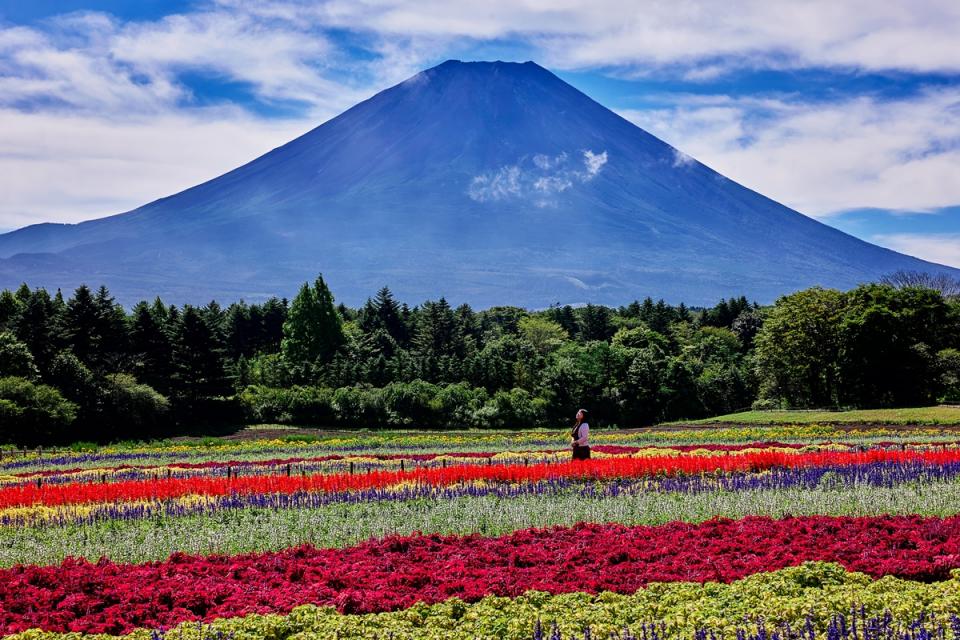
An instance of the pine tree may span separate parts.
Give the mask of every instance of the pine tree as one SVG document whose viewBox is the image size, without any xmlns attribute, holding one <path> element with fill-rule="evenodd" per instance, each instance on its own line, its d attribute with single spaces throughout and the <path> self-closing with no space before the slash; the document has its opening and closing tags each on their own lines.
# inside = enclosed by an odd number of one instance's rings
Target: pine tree
<svg viewBox="0 0 960 640">
<path fill-rule="evenodd" d="M 155 316 L 156 305 L 152 308 L 143 300 L 134 307 L 129 330 L 129 346 L 132 359 L 131 368 L 137 380 L 146 384 L 161 392 L 168 392 L 170 384 L 172 349 L 170 338 Z M 167 311 L 161 306 L 165 317 Z"/>
<path fill-rule="evenodd" d="M 250 309 L 243 300 L 233 304 L 227 309 L 223 323 L 224 329 L 224 343 L 226 347 L 226 354 L 229 359 L 236 360 L 242 356 L 249 356 L 255 353 L 257 339 L 259 338 L 258 331 L 253 331 L 251 326 Z"/>
<path fill-rule="evenodd" d="M 584 341 L 606 341 L 614 334 L 614 328 L 611 320 L 609 308 L 602 305 L 597 305 L 587 304 L 581 311 L 580 333 Z"/>
<path fill-rule="evenodd" d="M 64 311 L 63 332 L 67 339 L 70 349 L 79 360 L 94 371 L 100 373 L 119 370 L 127 349 L 127 320 L 123 308 L 117 304 L 106 288 L 101 285 L 95 296 L 86 285 L 82 285 L 75 290 L 73 297 L 63 306 Z"/>
<path fill-rule="evenodd" d="M 373 303 L 372 299 L 368 298 L 358 312 L 356 323 L 362 333 L 369 335 L 380 329 L 379 318 L 377 317 L 376 308 Z"/>
<path fill-rule="evenodd" d="M 43 289 L 38 289 L 33 292 L 29 292 L 14 326 L 14 333 L 20 341 L 27 345 L 42 376 L 48 374 L 50 363 L 63 344 L 59 336 L 59 331 L 61 320 L 57 313 L 57 309 L 48 293 Z M 22 286 L 15 296 L 22 299 Z"/>
<path fill-rule="evenodd" d="M 260 349 L 266 353 L 276 353 L 280 351 L 283 334 L 283 327 L 286 321 L 288 313 L 288 304 L 286 299 L 271 298 L 262 306 L 262 332 L 260 342 Z"/>
<path fill-rule="evenodd" d="M 322 365 L 330 362 L 339 348 L 343 346 L 346 340 L 343 330 L 341 318 L 335 306 L 332 294 L 321 276 L 316 281 L 312 288 L 308 283 L 304 283 L 291 305 L 286 321 L 283 325 L 283 337 L 281 348 L 285 360 L 294 367 L 318 364 Z"/>
<path fill-rule="evenodd" d="M 32 292 L 31 291 L 26 283 L 22 283 L 14 294 L 18 301 L 24 304 L 28 301 L 31 296 Z"/>
<path fill-rule="evenodd" d="M 249 344 L 244 353 L 249 357 L 261 352 L 265 347 L 264 320 L 264 315 L 260 305 L 253 304 L 249 306 L 247 313 L 247 332 L 249 336 Z"/>
<path fill-rule="evenodd" d="M 99 310 L 92 292 L 87 285 L 83 284 L 77 288 L 67 304 L 65 331 L 70 349 L 73 353 L 84 365 L 93 369 L 96 353 L 100 345 L 100 325 Z"/>
<path fill-rule="evenodd" d="M 240 355 L 235 362 L 230 368 L 230 372 L 229 377 L 231 385 L 236 393 L 242 392 L 250 383 L 250 368 L 246 356 Z"/>
<path fill-rule="evenodd" d="M 655 310 L 655 306 L 652 298 L 648 296 L 643 301 L 639 309 L 638 318 L 649 327 L 654 320 Z"/>
<path fill-rule="evenodd" d="M 431 381 L 454 377 L 453 370 L 459 368 L 453 361 L 456 356 L 463 353 L 463 340 L 458 330 L 455 314 L 445 299 L 441 297 L 437 302 L 427 301 L 423 306 L 419 314 L 417 331 L 414 342 L 420 361 L 421 369 L 425 377 Z"/>
<path fill-rule="evenodd" d="M 181 315 L 180 310 L 174 305 L 172 304 L 167 307 L 166 315 L 167 319 L 165 325 L 168 332 L 171 336 L 176 332 L 178 323 L 179 323 Z"/>
<path fill-rule="evenodd" d="M 377 331 L 382 331 L 388 334 L 397 344 L 405 346 L 409 343 L 409 329 L 403 315 L 403 310 L 387 287 L 382 287 L 374 299 L 367 299 L 357 315 L 357 323 L 363 333 L 369 335 Z"/>
<path fill-rule="evenodd" d="M 471 346 L 475 346 L 481 337 L 480 325 L 477 319 L 477 315 L 469 305 L 465 303 L 458 306 L 454 312 L 458 334 L 464 343 L 467 352 L 458 354 L 463 357 L 467 357 Z"/>
<path fill-rule="evenodd" d="M 651 315 L 647 322 L 649 328 L 662 334 L 667 334 L 670 325 L 674 319 L 674 313 L 672 308 L 666 304 L 664 300 L 660 298 L 654 307 Z"/>
<path fill-rule="evenodd" d="M 625 308 L 621 309 L 621 315 L 625 317 L 634 318 L 640 318 L 641 310 L 639 301 L 635 300 L 628 304 Z"/>
<path fill-rule="evenodd" d="M 110 294 L 105 286 L 100 286 L 94 300 L 97 310 L 97 348 L 93 356 L 93 363 L 103 372 L 109 371 L 114 372 L 122 370 L 127 350 L 127 322 L 126 315 L 123 309 Z"/>
<path fill-rule="evenodd" d="M 216 335 L 217 339 L 222 343 L 226 334 L 224 329 L 226 314 L 217 301 L 213 300 L 199 310 L 207 324 Z"/>
<path fill-rule="evenodd" d="M 185 306 L 176 326 L 173 347 L 173 357 L 174 377 L 181 393 L 192 398 L 215 396 L 225 391 L 222 347 L 214 330 L 208 324 L 199 310 L 191 306 Z"/>
<path fill-rule="evenodd" d="M 165 329 L 169 320 L 169 311 L 159 296 L 155 298 L 150 308 L 151 313 L 156 323 L 161 327 Z"/>
<path fill-rule="evenodd" d="M 579 335 L 579 326 L 573 309 L 569 304 L 562 307 L 556 307 L 552 310 L 551 319 L 563 328 L 572 339 Z"/>
<path fill-rule="evenodd" d="M 388 287 L 382 287 L 378 292 L 373 302 L 379 323 L 379 327 L 385 331 L 401 346 L 406 346 L 409 342 L 409 331 L 400 306 L 393 297 Z"/>
</svg>

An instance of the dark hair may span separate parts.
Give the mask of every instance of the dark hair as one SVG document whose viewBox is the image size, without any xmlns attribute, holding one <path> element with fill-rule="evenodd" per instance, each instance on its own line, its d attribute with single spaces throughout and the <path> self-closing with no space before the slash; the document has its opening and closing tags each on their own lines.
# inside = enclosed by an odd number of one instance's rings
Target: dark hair
<svg viewBox="0 0 960 640">
<path fill-rule="evenodd" d="M 578 414 L 583 413 L 583 419 L 577 419 L 572 429 L 571 434 L 574 437 L 576 437 L 577 431 L 580 426 L 586 421 L 588 414 L 588 410 L 580 408 L 582 409 L 578 409 Z"/>
</svg>

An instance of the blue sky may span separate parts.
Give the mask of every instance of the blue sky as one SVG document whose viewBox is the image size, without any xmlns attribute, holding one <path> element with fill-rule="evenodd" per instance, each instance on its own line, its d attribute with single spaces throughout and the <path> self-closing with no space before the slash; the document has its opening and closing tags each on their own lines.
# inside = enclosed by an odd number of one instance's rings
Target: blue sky
<svg viewBox="0 0 960 640">
<path fill-rule="evenodd" d="M 739 182 L 814 217 L 867 240 L 933 260 L 960 266 L 960 6 L 955 0 L 875 2 L 862 0 L 787 2 L 755 0 L 721 4 L 702 0 L 625 3 L 621 0 L 492 0 L 452 3 L 441 0 L 261 0 L 0 1 L 0 230 L 44 221 L 73 222 L 123 211 L 215 176 L 281 144 L 378 91 L 447 58 L 535 60 L 621 115 Z"/>
</svg>

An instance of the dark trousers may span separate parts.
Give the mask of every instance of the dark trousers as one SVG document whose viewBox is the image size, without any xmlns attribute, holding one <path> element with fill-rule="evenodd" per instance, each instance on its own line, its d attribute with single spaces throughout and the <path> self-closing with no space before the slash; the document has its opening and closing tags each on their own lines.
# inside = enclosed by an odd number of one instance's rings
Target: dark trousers
<svg viewBox="0 0 960 640">
<path fill-rule="evenodd" d="M 590 446 L 581 446 L 573 445 L 572 458 L 574 460 L 586 460 L 590 459 Z"/>
</svg>

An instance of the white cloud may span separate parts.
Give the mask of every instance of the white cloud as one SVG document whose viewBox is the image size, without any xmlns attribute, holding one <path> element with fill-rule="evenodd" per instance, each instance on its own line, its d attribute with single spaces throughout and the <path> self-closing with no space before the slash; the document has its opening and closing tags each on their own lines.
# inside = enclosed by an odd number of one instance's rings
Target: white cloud
<svg viewBox="0 0 960 640">
<path fill-rule="evenodd" d="M 110 55 L 119 62 L 132 65 L 137 69 L 159 74 L 195 70 L 252 85 L 257 95 L 266 100 L 295 100 L 329 110 L 358 101 L 367 95 L 324 77 L 329 62 L 345 63 L 323 35 L 295 28 L 287 24 L 259 23 L 247 16 L 220 12 L 206 12 L 195 14 L 169 16 L 157 22 L 134 24 L 119 31 L 110 41 Z"/>
<path fill-rule="evenodd" d="M 550 156 L 543 154 L 537 154 L 533 156 L 533 162 L 536 167 L 544 171 L 551 170 L 559 164 L 566 162 L 567 158 L 566 152 L 563 152 L 556 156 Z"/>
<path fill-rule="evenodd" d="M 596 153 L 591 150 L 583 150 L 582 155 L 582 166 L 569 163 L 569 155 L 565 152 L 552 156 L 544 154 L 534 154 L 531 158 L 523 157 L 516 164 L 500 167 L 494 171 L 475 176 L 468 185 L 467 194 L 471 199 L 480 202 L 498 201 L 510 199 L 530 199 L 537 207 L 549 206 L 555 203 L 549 198 L 568 190 L 576 184 L 583 184 L 593 179 L 607 162 L 607 151 Z"/>
<path fill-rule="evenodd" d="M 804 213 L 821 217 L 856 208 L 931 210 L 960 203 L 960 89 L 931 90 L 915 97 L 886 101 L 869 98 L 854 98 L 825 103 L 804 102 L 791 96 L 778 100 L 735 99 L 725 96 L 676 98 L 678 105 L 647 111 L 621 111 L 625 117 L 728 177 Z"/>
<path fill-rule="evenodd" d="M 183 74 L 191 72 L 250 87 L 250 91 L 261 101 L 293 100 L 302 103 L 312 114 L 329 116 L 369 96 L 371 78 L 361 73 L 355 84 L 333 79 L 336 74 L 349 78 L 350 61 L 319 32 L 286 22 L 258 22 L 246 14 L 218 11 L 172 15 L 156 21 L 120 23 L 101 13 L 69 14 L 52 22 L 54 26 L 45 31 L 23 27 L 0 28 L 0 106 L 40 105 L 43 110 L 67 109 L 74 114 L 78 112 L 129 114 L 158 113 L 191 106 L 194 97 L 182 80 Z"/>
<path fill-rule="evenodd" d="M 0 106 L 16 106 L 39 103 L 47 110 L 61 108 L 78 111 L 121 112 L 156 112 L 182 96 L 182 90 L 167 77 L 148 73 L 136 74 L 118 66 L 107 56 L 100 38 L 102 29 L 99 25 L 91 32 L 81 34 L 81 42 L 71 41 L 69 46 L 58 46 L 51 37 L 33 30 L 19 27 L 0 29 Z"/>
<path fill-rule="evenodd" d="M 492 173 L 474 177 L 469 185 L 468 194 L 471 199 L 481 202 L 496 201 L 519 195 L 521 191 L 520 181 L 522 173 L 518 166 L 505 166 Z"/>
<path fill-rule="evenodd" d="M 27 113 L 0 108 L 0 221 L 3 227 L 12 228 L 45 221 L 75 222 L 129 210 L 156 198 L 166 196 L 219 175 L 305 132 L 314 122 L 272 122 L 254 118 L 235 110 L 219 110 L 213 113 L 175 114 L 119 121 L 91 116 L 66 116 L 58 114 Z"/>
<path fill-rule="evenodd" d="M 362 27 L 382 35 L 393 35 L 482 39 L 521 38 L 540 48 L 550 66 L 569 68 L 620 65 L 642 67 L 666 65 L 688 65 L 692 76 L 710 77 L 732 66 L 796 67 L 830 66 L 917 71 L 955 71 L 960 69 L 956 35 L 960 30 L 960 5 L 952 0 L 896 0 L 879 4 L 871 0 L 805 0 L 745 0 L 721 5 L 707 0 L 656 0 L 628 3 L 617 0 L 549 0 L 462 2 L 451 3 L 444 0 L 333 0 L 321 4 L 281 0 L 247 10 L 349 28 Z M 222 4 L 243 8 L 250 3 L 228 0 Z"/>
<path fill-rule="evenodd" d="M 651 1 L 631 4 L 615 0 L 493 0 L 455 4 L 440 0 L 263 0 L 209 0 L 200 10 L 150 21 L 124 23 L 100 12 L 71 13 L 32 27 L 0 28 L 0 228 L 41 220 L 71 221 L 120 211 L 194 183 L 243 162 L 383 88 L 442 58 L 480 49 L 486 41 L 513 43 L 547 66 L 560 69 L 592 68 L 626 76 L 664 70 L 690 81 L 708 80 L 740 68 L 836 67 L 843 70 L 960 71 L 960 4 L 952 0 L 834 1 L 747 0 L 723 7 L 706 0 Z M 778 100 L 707 98 L 630 116 L 648 130 L 735 179 L 807 213 L 822 216 L 851 207 L 935 208 L 960 203 L 958 91 L 945 90 L 888 103 L 870 99 L 840 99 L 830 104 L 810 104 L 791 96 Z M 301 120 L 271 122 L 234 109 L 207 109 L 184 81 L 187 72 L 245 85 L 262 106 L 289 100 L 305 105 Z M 555 175 L 556 168 L 522 165 L 515 190 L 544 204 L 602 168 L 607 156 L 563 158 L 571 175 Z M 518 198 L 504 167 L 483 176 L 477 192 Z"/>
<path fill-rule="evenodd" d="M 900 234 L 886 234 L 873 236 L 872 241 L 882 246 L 937 263 L 960 268 L 960 234 L 916 234 L 902 233 Z"/>
<path fill-rule="evenodd" d="M 330 64 L 349 69 L 323 35 L 279 22 L 258 22 L 239 12 L 210 11 L 169 16 L 159 21 L 123 24 L 101 13 L 73 13 L 50 20 L 44 28 L 0 27 L 0 194 L 0 227 L 7 229 L 44 221 L 73 222 L 121 212 L 212 178 L 286 142 L 373 93 L 381 85 L 364 87 L 362 82 L 378 82 L 374 74 L 350 84 L 333 80 Z M 305 105 L 302 117 L 291 119 L 260 118 L 235 106 L 204 106 L 181 80 L 184 72 L 194 72 L 249 86 L 256 99 L 266 104 L 280 100 L 298 100 Z"/>
<path fill-rule="evenodd" d="M 586 173 L 585 180 L 588 180 L 595 176 L 607 162 L 607 153 L 606 151 L 596 154 L 590 150 L 585 150 L 583 153 Z"/>
<path fill-rule="evenodd" d="M 695 159 L 678 149 L 673 149 L 673 159 L 672 166 L 676 168 L 692 165 L 695 161 Z"/>
<path fill-rule="evenodd" d="M 539 192 L 549 195 L 555 193 L 562 193 L 573 186 L 572 181 L 564 176 L 546 176 L 535 179 L 533 187 Z"/>
</svg>

